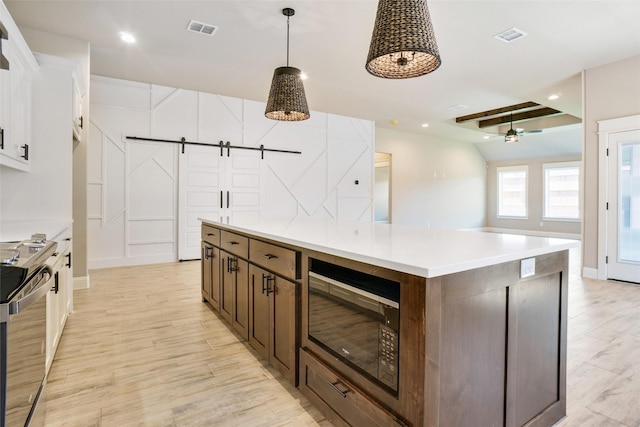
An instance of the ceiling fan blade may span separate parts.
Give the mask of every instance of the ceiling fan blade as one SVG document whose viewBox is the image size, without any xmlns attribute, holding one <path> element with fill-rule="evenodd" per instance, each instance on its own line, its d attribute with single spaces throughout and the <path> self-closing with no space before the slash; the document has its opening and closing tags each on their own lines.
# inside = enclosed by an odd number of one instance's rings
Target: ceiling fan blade
<svg viewBox="0 0 640 427">
<path fill-rule="evenodd" d="M 544 131 L 541 129 L 537 129 L 533 130 L 524 130 L 517 132 L 520 134 L 530 134 L 541 133 Z"/>
</svg>

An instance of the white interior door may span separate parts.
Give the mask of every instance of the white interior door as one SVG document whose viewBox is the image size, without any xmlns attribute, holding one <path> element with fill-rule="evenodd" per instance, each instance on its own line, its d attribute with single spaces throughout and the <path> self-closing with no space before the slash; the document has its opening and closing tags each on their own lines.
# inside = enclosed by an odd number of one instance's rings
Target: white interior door
<svg viewBox="0 0 640 427">
<path fill-rule="evenodd" d="M 609 152 L 608 159 L 607 193 L 608 197 L 607 226 L 607 278 L 640 283 L 640 130 L 630 130 L 632 131 L 617 132 L 609 134 L 608 147 Z"/>
<path fill-rule="evenodd" d="M 183 260 L 196 259 L 200 258 L 201 225 L 198 217 L 215 218 L 223 218 L 223 202 L 224 162 L 219 149 L 212 147 L 186 145 L 184 154 L 180 154 L 179 167 L 179 210 L 178 215 L 179 219 L 178 236 L 178 259 Z"/>
</svg>

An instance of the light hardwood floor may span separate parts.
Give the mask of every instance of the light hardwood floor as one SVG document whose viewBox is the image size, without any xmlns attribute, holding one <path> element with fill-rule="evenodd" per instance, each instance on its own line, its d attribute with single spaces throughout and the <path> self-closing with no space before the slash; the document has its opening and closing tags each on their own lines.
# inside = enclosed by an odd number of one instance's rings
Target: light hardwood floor
<svg viewBox="0 0 640 427">
<path fill-rule="evenodd" d="M 165 426 L 331 426 L 324 418 L 299 392 L 256 356 L 255 352 L 238 338 L 201 300 L 199 287 L 200 275 L 199 262 L 188 262 L 90 271 L 92 288 L 74 291 L 75 310 L 69 319 L 49 375 L 46 393 L 47 427 L 68 426 L 86 427 Z M 569 309 L 568 376 L 568 416 L 557 425 L 562 427 L 593 426 L 640 426 L 640 286 L 580 278 L 579 250 L 571 254 Z"/>
</svg>

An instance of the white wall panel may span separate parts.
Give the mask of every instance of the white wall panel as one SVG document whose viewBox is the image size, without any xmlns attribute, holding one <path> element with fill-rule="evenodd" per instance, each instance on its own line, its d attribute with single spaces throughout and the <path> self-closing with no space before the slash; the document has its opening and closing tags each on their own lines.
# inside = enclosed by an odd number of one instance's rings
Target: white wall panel
<svg viewBox="0 0 640 427">
<path fill-rule="evenodd" d="M 198 119 L 198 137 L 200 141 L 217 140 L 230 140 L 234 144 L 238 144 L 242 143 L 243 119 L 243 100 L 241 99 L 199 92 Z M 233 140 L 231 135 L 239 136 L 240 140 Z"/>
<path fill-rule="evenodd" d="M 176 89 L 159 102 L 153 106 L 152 123 L 152 133 L 153 137 L 161 139 L 178 140 L 183 137 L 191 141 L 197 139 L 198 120 L 197 111 L 197 92 L 180 89 Z M 162 86 L 157 88 L 165 90 Z"/>
<path fill-rule="evenodd" d="M 175 225 L 173 219 L 163 220 L 146 219 L 144 220 L 129 221 L 129 244 L 160 242 L 172 242 L 174 239 L 174 231 Z"/>
<path fill-rule="evenodd" d="M 91 234 L 94 239 L 90 249 L 91 267 L 125 265 L 200 257 L 200 217 L 220 218 L 225 221 L 249 223 L 257 221 L 261 215 L 285 217 L 314 216 L 371 221 L 373 162 L 373 122 L 312 111 L 310 120 L 299 122 L 279 122 L 264 118 L 264 103 L 180 89 L 100 78 L 95 78 L 99 92 L 92 106 L 92 126 L 99 138 L 91 138 L 89 157 L 92 165 L 89 205 Z M 189 141 L 210 143 L 212 147 L 186 145 L 184 155 L 179 145 L 126 140 L 126 135 L 176 140 L 184 137 Z M 264 160 L 259 151 L 233 149 L 220 152 L 219 141 L 236 146 L 259 147 L 297 151 L 303 154 L 264 152 Z"/>
<path fill-rule="evenodd" d="M 92 76 L 91 81 L 91 94 L 92 114 L 93 116 L 93 105 L 105 105 L 111 108 L 140 109 L 148 111 L 150 107 L 150 87 L 148 84 L 96 76 Z"/>
</svg>

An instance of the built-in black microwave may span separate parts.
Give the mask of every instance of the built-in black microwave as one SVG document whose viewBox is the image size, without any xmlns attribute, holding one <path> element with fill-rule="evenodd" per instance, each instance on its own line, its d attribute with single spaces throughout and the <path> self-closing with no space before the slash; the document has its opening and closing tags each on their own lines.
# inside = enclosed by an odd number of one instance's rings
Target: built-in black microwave
<svg viewBox="0 0 640 427">
<path fill-rule="evenodd" d="M 366 376 L 397 394 L 398 389 L 399 315 L 400 284 L 396 282 L 314 259 L 309 273 L 308 312 L 308 335 L 310 339 Z"/>
</svg>

